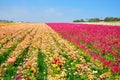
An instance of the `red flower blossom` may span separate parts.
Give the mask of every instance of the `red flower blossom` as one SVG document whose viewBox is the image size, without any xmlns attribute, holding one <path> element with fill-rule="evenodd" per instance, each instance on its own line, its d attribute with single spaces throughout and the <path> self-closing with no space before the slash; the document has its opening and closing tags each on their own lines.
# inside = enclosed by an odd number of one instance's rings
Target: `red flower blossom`
<svg viewBox="0 0 120 80">
<path fill-rule="evenodd" d="M 21 74 L 18 74 L 15 78 L 14 80 L 21 80 Z"/>
<path fill-rule="evenodd" d="M 50 63 L 55 64 L 62 65 L 62 61 L 59 59 L 55 60 L 54 60 Z"/>
<path fill-rule="evenodd" d="M 120 70 L 120 66 L 113 66 L 109 69 L 114 72 L 119 72 Z"/>
<path fill-rule="evenodd" d="M 108 60 L 104 61 L 103 66 L 110 66 L 112 64 L 111 61 L 106 61 Z"/>
<path fill-rule="evenodd" d="M 55 64 L 56 64 L 57 60 L 54 60 L 50 63 Z"/>
</svg>

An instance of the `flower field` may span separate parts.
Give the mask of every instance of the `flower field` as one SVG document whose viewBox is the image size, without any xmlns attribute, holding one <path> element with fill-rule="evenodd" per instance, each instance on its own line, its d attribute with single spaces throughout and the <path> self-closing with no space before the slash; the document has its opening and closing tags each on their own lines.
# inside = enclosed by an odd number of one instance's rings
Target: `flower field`
<svg viewBox="0 0 120 80">
<path fill-rule="evenodd" d="M 120 30 L 120 26 L 111 26 L 88 24 L 83 24 L 63 23 L 21 23 L 17 24 L 13 24 L 10 26 L 0 27 L 0 80 L 120 80 Z"/>
</svg>

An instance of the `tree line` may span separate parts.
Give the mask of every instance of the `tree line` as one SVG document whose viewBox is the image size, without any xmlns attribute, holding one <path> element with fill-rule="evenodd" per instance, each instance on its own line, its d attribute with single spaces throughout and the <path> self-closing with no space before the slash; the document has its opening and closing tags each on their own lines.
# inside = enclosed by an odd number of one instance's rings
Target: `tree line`
<svg viewBox="0 0 120 80">
<path fill-rule="evenodd" d="M 107 22 L 111 22 L 120 21 L 120 18 L 116 17 L 107 17 L 103 19 L 97 18 L 91 18 L 87 20 L 82 19 L 78 20 L 74 20 L 73 22 L 98 22 L 102 21 Z"/>
<path fill-rule="evenodd" d="M 14 21 L 6 20 L 0 20 L 0 23 L 12 23 Z"/>
</svg>

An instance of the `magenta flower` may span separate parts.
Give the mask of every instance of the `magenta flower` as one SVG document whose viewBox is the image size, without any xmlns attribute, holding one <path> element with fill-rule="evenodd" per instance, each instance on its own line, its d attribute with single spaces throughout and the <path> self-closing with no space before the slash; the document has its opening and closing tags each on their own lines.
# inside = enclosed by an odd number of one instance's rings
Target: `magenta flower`
<svg viewBox="0 0 120 80">
<path fill-rule="evenodd" d="M 18 74 L 15 78 L 14 80 L 21 80 L 21 74 Z"/>
<path fill-rule="evenodd" d="M 109 69 L 114 72 L 119 72 L 120 70 L 120 66 L 113 66 Z"/>
</svg>

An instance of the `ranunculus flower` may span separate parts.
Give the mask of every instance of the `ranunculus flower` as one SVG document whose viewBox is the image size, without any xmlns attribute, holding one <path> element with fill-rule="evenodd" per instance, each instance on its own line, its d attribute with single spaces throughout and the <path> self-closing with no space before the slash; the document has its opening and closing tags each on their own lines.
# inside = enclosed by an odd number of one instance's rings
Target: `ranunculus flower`
<svg viewBox="0 0 120 80">
<path fill-rule="evenodd" d="M 101 79 L 105 79 L 106 77 L 106 75 L 105 74 L 101 74 L 100 77 Z"/>
<path fill-rule="evenodd" d="M 62 61 L 59 59 L 55 60 L 54 60 L 50 63 L 55 64 L 62 65 Z"/>
<path fill-rule="evenodd" d="M 14 80 L 21 80 L 21 74 L 18 74 L 15 78 Z"/>
<path fill-rule="evenodd" d="M 16 62 L 16 58 L 9 58 L 8 61 L 10 63 L 15 63 Z"/>
<path fill-rule="evenodd" d="M 36 72 L 37 72 L 36 68 L 32 67 L 31 70 L 31 71 Z"/>
<path fill-rule="evenodd" d="M 109 69 L 114 72 L 119 72 L 120 70 L 120 66 L 113 66 Z"/>
<path fill-rule="evenodd" d="M 29 61 L 28 60 L 25 64 L 25 66 L 31 66 L 31 62 Z"/>
<path fill-rule="evenodd" d="M 110 66 L 112 64 L 111 61 L 106 61 L 108 60 L 104 61 L 103 66 Z"/>
<path fill-rule="evenodd" d="M 56 64 L 57 60 L 54 60 L 50 63 L 55 64 Z"/>
<path fill-rule="evenodd" d="M 65 71 L 62 71 L 61 76 L 64 77 L 67 75 Z"/>
<path fill-rule="evenodd" d="M 0 76 L 2 76 L 2 73 L 0 73 Z"/>
<path fill-rule="evenodd" d="M 20 70 L 21 72 L 22 68 L 21 66 L 20 66 L 18 66 L 18 70 Z"/>
</svg>

